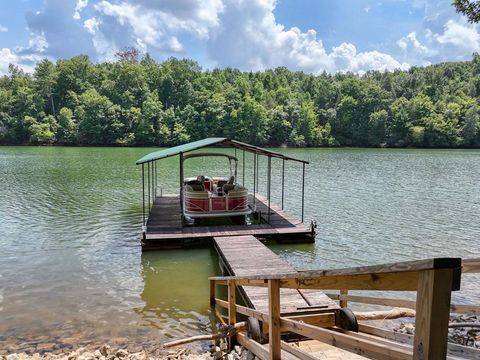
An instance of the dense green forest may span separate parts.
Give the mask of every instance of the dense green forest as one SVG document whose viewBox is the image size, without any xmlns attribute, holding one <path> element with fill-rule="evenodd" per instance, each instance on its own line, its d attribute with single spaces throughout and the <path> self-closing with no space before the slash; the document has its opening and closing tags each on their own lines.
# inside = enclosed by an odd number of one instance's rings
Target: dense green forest
<svg viewBox="0 0 480 360">
<path fill-rule="evenodd" d="M 53 62 L 46 60 L 39 62 L 31 75 L 11 65 L 9 75 L 0 78 L 0 144 L 34 144 L 168 146 L 212 136 L 230 137 L 257 145 L 316 146 L 461 147 L 480 147 L 479 99 L 480 95 L 480 55 L 474 54 L 472 61 L 440 64 L 422 68 L 414 67 L 407 71 L 383 72 L 372 71 L 362 75 L 346 73 L 312 75 L 281 68 L 259 72 L 243 72 L 231 68 L 203 71 L 195 61 L 173 59 L 157 64 L 148 54 L 138 61 L 136 53 L 127 51 L 118 55 L 118 61 L 111 63 L 92 63 L 86 55 Z"/>
</svg>

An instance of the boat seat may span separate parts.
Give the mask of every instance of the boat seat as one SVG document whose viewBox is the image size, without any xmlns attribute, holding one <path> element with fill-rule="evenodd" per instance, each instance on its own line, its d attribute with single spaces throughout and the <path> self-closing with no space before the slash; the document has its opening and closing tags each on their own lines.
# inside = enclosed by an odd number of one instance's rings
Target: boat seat
<svg viewBox="0 0 480 360">
<path fill-rule="evenodd" d="M 205 191 L 205 189 L 203 185 L 199 184 L 187 184 L 185 188 L 186 191 L 196 192 Z"/>
<path fill-rule="evenodd" d="M 187 186 L 193 187 L 191 188 L 193 189 L 188 191 L 204 191 L 205 189 L 204 184 L 197 180 L 192 180 L 188 182 L 187 181 Z"/>
<path fill-rule="evenodd" d="M 226 183 L 228 184 L 223 185 L 222 189 L 225 194 L 227 194 L 235 188 L 235 185 L 231 184 Z"/>
</svg>

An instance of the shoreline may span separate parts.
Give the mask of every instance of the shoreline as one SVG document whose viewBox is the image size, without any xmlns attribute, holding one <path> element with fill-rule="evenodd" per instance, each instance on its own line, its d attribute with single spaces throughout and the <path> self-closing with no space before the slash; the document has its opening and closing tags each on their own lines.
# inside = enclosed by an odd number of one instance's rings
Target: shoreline
<svg viewBox="0 0 480 360">
<path fill-rule="evenodd" d="M 480 146 L 476 147 L 472 146 L 468 147 L 420 147 L 408 146 L 402 147 L 380 146 L 361 146 L 363 145 L 356 146 L 352 145 L 348 146 L 309 146 L 297 147 L 278 145 L 268 145 L 260 145 L 266 148 L 292 150 L 325 149 L 378 149 L 387 150 L 391 149 L 396 150 L 480 150 Z M 105 145 L 59 144 L 0 144 L 0 147 L 17 147 L 54 148 L 58 147 L 69 148 L 92 148 L 131 149 L 154 148 L 161 149 L 171 147 L 168 145 L 112 145 L 105 144 Z"/>
<path fill-rule="evenodd" d="M 186 359 L 199 360 L 217 360 L 221 359 L 232 360 L 253 360 L 258 359 L 253 353 L 240 346 L 235 346 L 232 350 L 228 350 L 226 342 L 222 339 L 214 345 L 210 340 L 205 340 L 171 348 L 163 348 L 162 343 L 146 344 L 122 343 L 115 345 L 117 339 L 112 339 L 110 343 L 101 345 L 90 343 L 83 346 L 76 345 L 71 348 L 62 347 L 59 343 L 40 343 L 29 352 L 25 351 L 17 352 L 0 349 L 0 360 L 164 360 L 182 360 Z M 451 316 L 450 324 L 477 324 L 477 327 L 450 327 L 448 336 L 449 344 L 454 344 L 473 349 L 480 349 L 480 315 L 455 314 Z M 415 318 L 403 318 L 390 322 L 390 326 L 385 326 L 400 334 L 415 335 Z"/>
</svg>

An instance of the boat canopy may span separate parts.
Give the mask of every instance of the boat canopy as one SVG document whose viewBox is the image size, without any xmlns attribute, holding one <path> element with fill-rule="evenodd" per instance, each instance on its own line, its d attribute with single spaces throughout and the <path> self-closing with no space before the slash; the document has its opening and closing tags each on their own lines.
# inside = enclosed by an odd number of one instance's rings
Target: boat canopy
<svg viewBox="0 0 480 360">
<path fill-rule="evenodd" d="M 290 157 L 280 153 L 271 151 L 263 148 L 248 144 L 233 139 L 216 137 L 214 138 L 207 138 L 193 142 L 153 152 L 148 154 L 135 162 L 138 165 L 146 163 L 189 152 L 195 150 L 216 145 L 230 146 L 236 148 L 257 154 L 287 160 L 296 161 L 301 163 L 308 164 L 308 161 L 303 160 Z"/>
<path fill-rule="evenodd" d="M 238 159 L 234 156 L 222 153 L 195 153 L 191 154 L 188 154 L 184 156 L 184 160 L 191 159 L 189 158 L 206 157 L 224 157 L 228 158 L 229 161 L 238 161 Z"/>
</svg>

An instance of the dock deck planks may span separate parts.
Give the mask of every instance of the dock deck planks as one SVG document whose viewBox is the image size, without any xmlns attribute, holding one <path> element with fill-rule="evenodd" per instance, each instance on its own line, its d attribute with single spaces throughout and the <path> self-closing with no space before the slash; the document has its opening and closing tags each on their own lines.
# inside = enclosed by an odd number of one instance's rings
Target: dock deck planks
<svg viewBox="0 0 480 360">
<path fill-rule="evenodd" d="M 298 219 L 271 203 L 270 223 L 265 223 L 268 216 L 268 211 L 267 200 L 262 196 L 257 194 L 255 198 L 256 209 L 259 210 L 264 220 L 261 224 L 247 225 L 195 226 L 183 226 L 182 222 L 179 195 L 165 195 L 156 198 L 151 209 L 147 222 L 146 231 L 144 242 L 153 247 L 165 244 L 176 244 L 180 245 L 193 242 L 197 239 L 213 239 L 213 237 L 229 236 L 250 235 L 262 237 L 272 237 L 281 238 L 292 241 L 310 242 L 314 241 L 310 226 L 303 223 Z M 249 202 L 252 207 L 254 203 L 254 198 L 250 194 Z"/>
<path fill-rule="evenodd" d="M 228 236 L 226 237 L 214 237 L 214 244 L 223 264 L 229 275 L 241 276 L 256 275 L 272 275 L 291 274 L 297 271 L 284 260 L 274 253 L 256 238 L 252 236 Z M 315 308 L 317 310 L 321 307 L 326 310 L 331 309 L 337 309 L 338 305 L 321 291 L 309 290 L 281 289 L 281 313 L 290 313 L 305 312 L 310 307 Z M 248 305 L 258 310 L 268 312 L 268 297 L 267 288 L 245 286 L 243 289 L 245 300 Z"/>
</svg>

